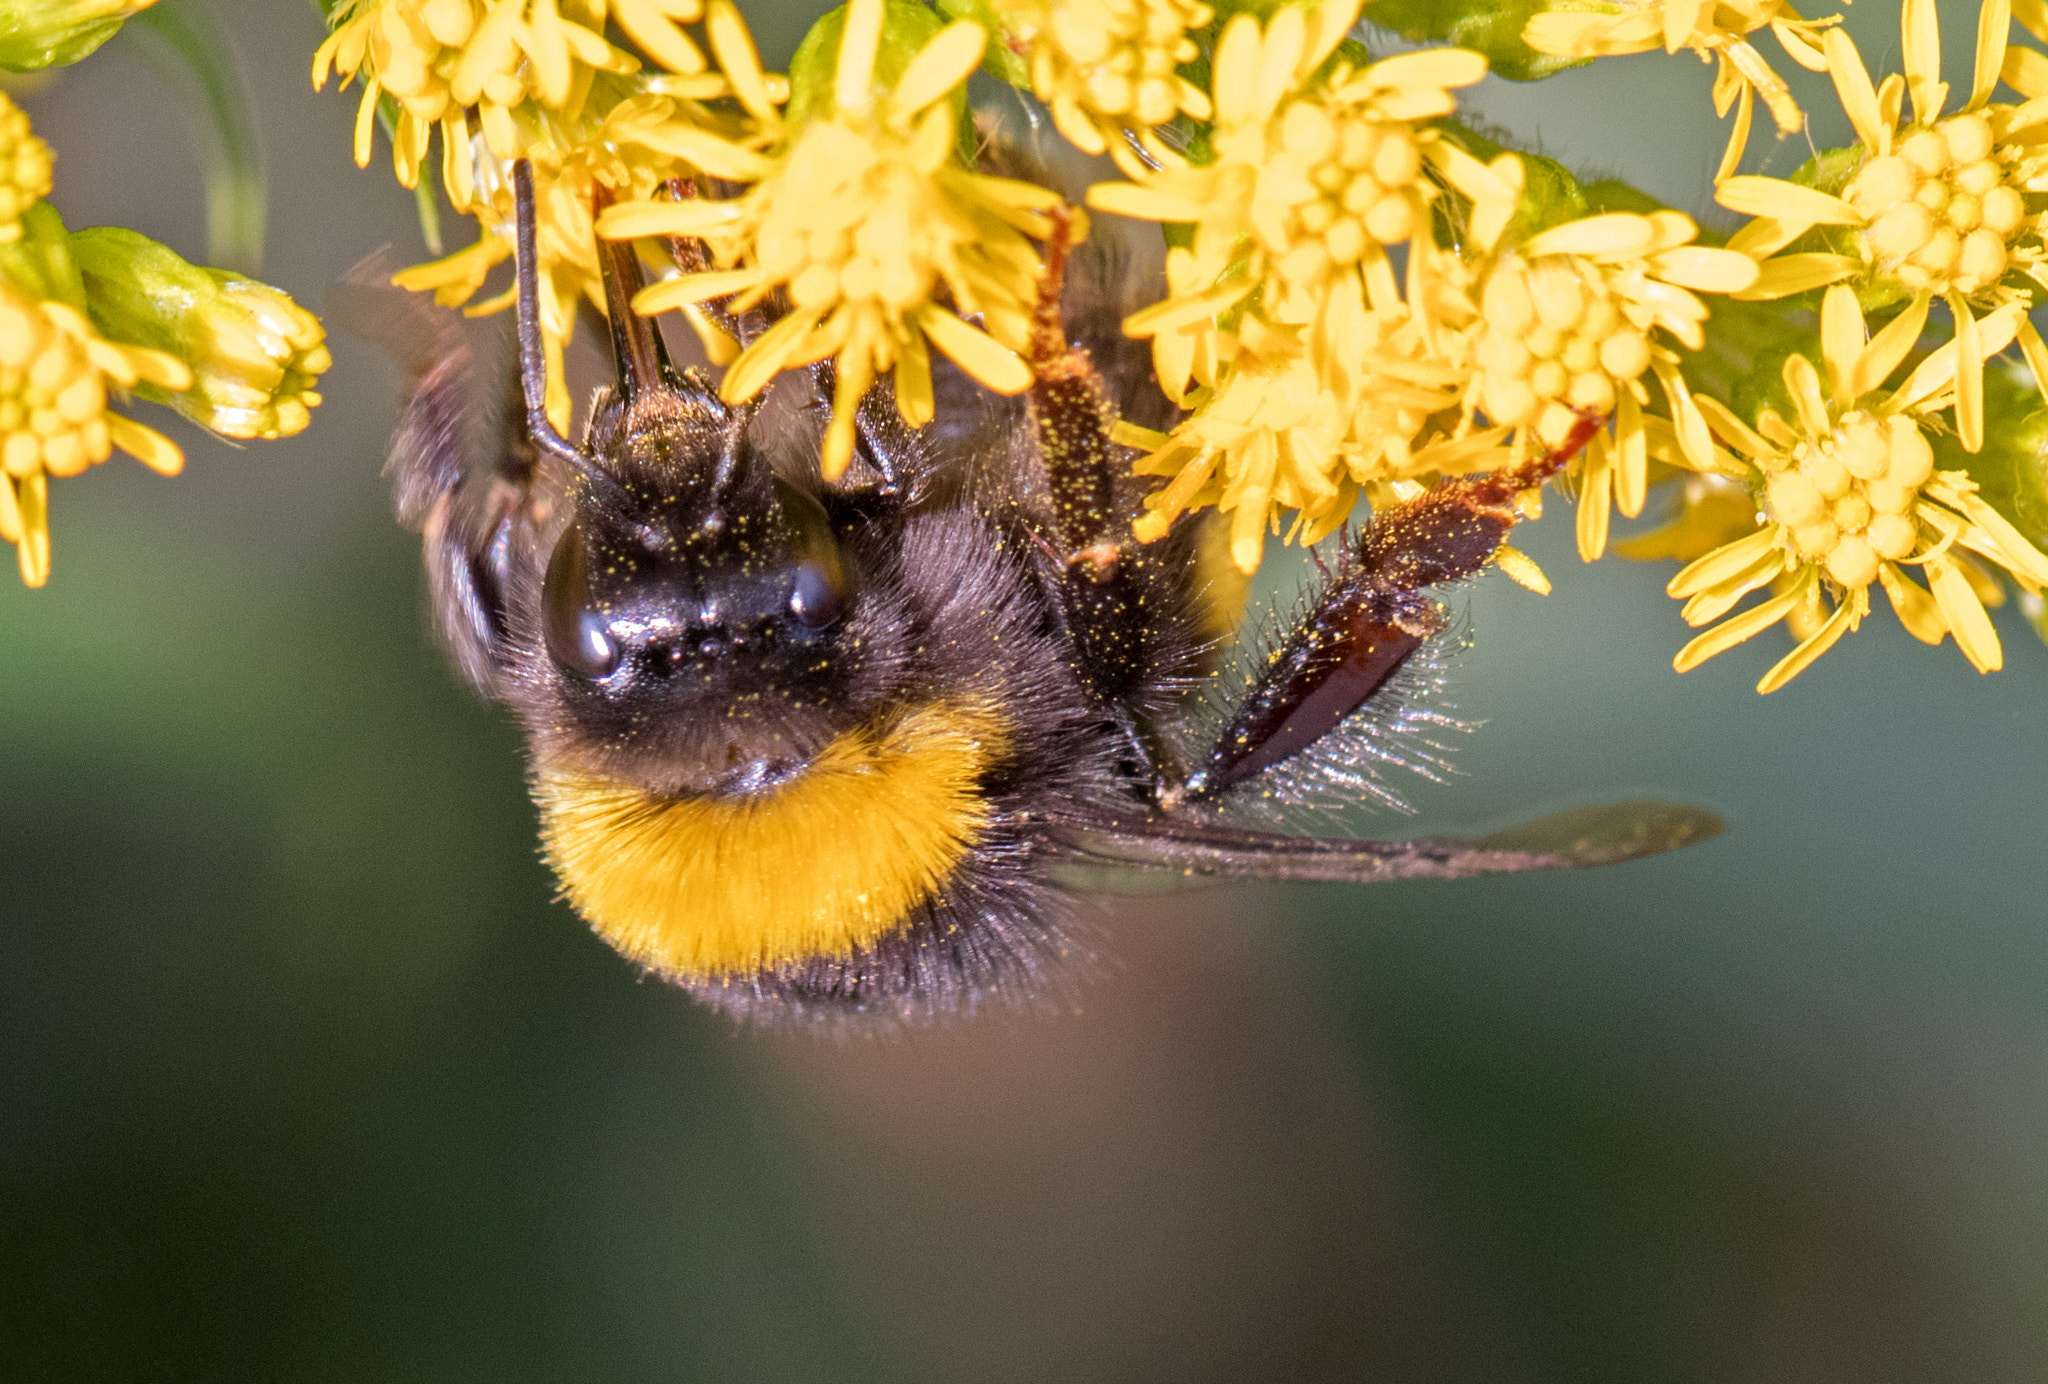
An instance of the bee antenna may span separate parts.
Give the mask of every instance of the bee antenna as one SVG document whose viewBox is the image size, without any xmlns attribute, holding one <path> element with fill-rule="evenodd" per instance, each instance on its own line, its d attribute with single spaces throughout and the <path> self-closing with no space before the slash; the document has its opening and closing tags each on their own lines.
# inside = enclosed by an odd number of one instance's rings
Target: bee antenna
<svg viewBox="0 0 2048 1384">
<path fill-rule="evenodd" d="M 645 282 L 632 241 L 600 240 L 597 248 L 620 394 L 628 401 L 677 385 L 676 373 L 653 320 L 634 311 L 631 302 Z M 613 202 L 609 190 L 600 182 L 593 187 L 593 218 Z"/>
<path fill-rule="evenodd" d="M 582 452 L 559 434 L 546 413 L 547 372 L 539 314 L 536 215 L 531 163 L 524 158 L 514 161 L 513 176 L 515 198 L 516 320 L 520 370 L 529 433 L 539 450 L 575 465 L 589 464 Z"/>
<path fill-rule="evenodd" d="M 539 314 L 536 212 L 531 161 L 519 158 L 513 165 L 517 297 L 516 318 L 520 373 L 528 433 L 538 451 L 572 466 L 596 492 L 619 506 L 631 503 L 625 488 L 585 452 L 562 437 L 546 413 L 547 376 Z"/>
</svg>

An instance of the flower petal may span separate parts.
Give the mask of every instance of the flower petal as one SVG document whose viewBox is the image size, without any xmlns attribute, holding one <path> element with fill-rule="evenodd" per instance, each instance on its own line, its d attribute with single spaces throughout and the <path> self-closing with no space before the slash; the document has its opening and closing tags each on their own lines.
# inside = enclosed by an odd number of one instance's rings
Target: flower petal
<svg viewBox="0 0 2048 1384">
<path fill-rule="evenodd" d="M 1778 451 L 1741 420 L 1725 405 L 1710 396 L 1696 394 L 1694 401 L 1713 432 L 1754 459 L 1774 458 L 1779 455 Z"/>
<path fill-rule="evenodd" d="M 1613 474 L 1610 453 L 1604 434 L 1597 434 L 1587 449 L 1579 478 L 1580 490 L 1576 516 L 1576 535 L 1579 554 L 1584 562 L 1594 562 L 1604 554 L 1608 535 L 1613 486 Z"/>
<path fill-rule="evenodd" d="M 1973 70 L 1972 93 L 1966 109 L 1974 110 L 1988 102 L 1999 80 L 2008 43 L 2011 24 L 2010 0 L 1983 0 L 1980 10 Z"/>
<path fill-rule="evenodd" d="M 949 25 L 920 48 L 890 96 L 885 117 L 891 123 L 901 124 L 931 104 L 944 98 L 979 66 L 988 41 L 988 32 L 981 26 L 963 18 Z"/>
<path fill-rule="evenodd" d="M 2002 668 L 2002 648 L 1984 607 L 1953 558 L 1944 557 L 1927 564 L 1926 568 L 1934 596 L 1960 649 L 1981 674 Z"/>
<path fill-rule="evenodd" d="M 167 476 L 179 475 L 184 463 L 183 453 L 176 443 L 147 426 L 110 411 L 105 414 L 109 441 L 152 470 Z"/>
<path fill-rule="evenodd" d="M 936 305 L 927 303 L 918 310 L 915 321 L 935 345 L 965 372 L 996 393 L 1010 395 L 1023 393 L 1033 382 L 1032 372 L 1019 356 L 984 333 Z"/>
<path fill-rule="evenodd" d="M 1835 644 L 1850 627 L 1854 617 L 1854 606 L 1846 599 L 1818 630 L 1777 663 L 1757 685 L 1757 692 L 1767 695 L 1783 687 Z"/>
<path fill-rule="evenodd" d="M 1174 193 L 1155 186 L 1143 186 L 1132 183 L 1099 183 L 1088 188 L 1085 205 L 1094 210 L 1133 218 L 1169 223 L 1192 223 L 1201 221 L 1209 210 L 1208 205 L 1192 196 Z"/>
<path fill-rule="evenodd" d="M 1938 17 L 1934 0 L 1903 0 L 1900 17 L 1904 64 L 1907 84 L 1914 103 L 1916 123 L 1927 124 L 1939 117 L 1947 86 L 1940 81 L 1940 51 Z"/>
<path fill-rule="evenodd" d="M 1894 610 L 1902 624 L 1913 637 L 1930 645 L 1938 645 L 1948 632 L 1947 622 L 1938 604 L 1926 589 L 1911 580 L 1893 563 L 1887 562 L 1880 565 L 1879 577 Z"/>
<path fill-rule="evenodd" d="M 1750 535 L 1710 552 L 1682 569 L 1667 585 L 1666 593 L 1674 598 L 1683 599 L 1715 586 L 1745 569 L 1761 555 L 1775 548 L 1777 533 L 1773 526 L 1760 528 Z"/>
<path fill-rule="evenodd" d="M 1810 438 L 1819 439 L 1827 438 L 1833 430 L 1833 423 L 1821 393 L 1819 376 L 1811 361 L 1804 355 L 1794 354 L 1786 357 L 1780 373 L 1800 416 L 1800 421 Z"/>
<path fill-rule="evenodd" d="M 1847 411 L 1857 397 L 1850 387 L 1854 369 L 1865 349 L 1865 324 L 1855 293 L 1839 282 L 1828 289 L 1823 300 L 1820 325 L 1822 352 L 1831 396 L 1837 409 Z"/>
<path fill-rule="evenodd" d="M 1954 343 L 1957 349 L 1955 415 L 1958 440 L 1967 452 L 1975 453 L 1981 450 L 1984 440 L 1984 412 L 1983 381 L 1984 351 L 1978 323 L 1962 294 L 1952 292 L 1947 299 L 1956 324 Z"/>
<path fill-rule="evenodd" d="M 635 294 L 632 304 L 634 311 L 644 316 L 651 316 L 683 305 L 726 296 L 759 286 L 764 280 L 759 269 L 743 268 L 681 275 L 655 283 Z"/>
<path fill-rule="evenodd" d="M 1742 160 L 1753 124 L 1754 110 L 1754 90 L 1745 82 L 1740 88 L 1736 117 L 1720 163 L 1713 178 L 1717 185 L 1734 175 Z"/>
<path fill-rule="evenodd" d="M 1850 277 L 1861 270 L 1862 263 L 1853 257 L 1824 253 L 1800 253 L 1773 257 L 1760 263 L 1757 280 L 1748 289 L 1729 295 L 1743 301 L 1768 301 L 1810 291 Z"/>
<path fill-rule="evenodd" d="M 1454 88 L 1476 84 L 1487 75 L 1488 61 L 1482 54 L 1466 49 L 1445 47 L 1424 49 L 1388 57 L 1366 67 L 1359 75 L 1359 80 L 1375 88 L 1424 87 Z"/>
<path fill-rule="evenodd" d="M 739 12 L 730 0 L 712 0 L 705 18 L 706 34 L 719 66 L 730 83 L 734 94 L 749 114 L 766 125 L 779 121 L 752 37 Z"/>
<path fill-rule="evenodd" d="M 1924 330 L 1930 299 L 1922 293 L 1871 338 L 1856 361 L 1850 377 L 1850 397 L 1852 402 L 1877 389 L 1903 361 L 1918 341 Z"/>
<path fill-rule="evenodd" d="M 1527 589 L 1539 595 L 1551 595 L 1552 585 L 1537 563 L 1525 553 L 1504 543 L 1495 550 L 1493 561 L 1505 575 Z"/>
<path fill-rule="evenodd" d="M 1672 662 L 1674 669 L 1681 674 L 1734 647 L 1784 619 L 1806 594 L 1812 580 L 1809 576 L 1788 592 L 1763 602 L 1696 637 L 1681 649 Z"/>
<path fill-rule="evenodd" d="M 1520 249 L 1526 259 L 1556 254 L 1578 255 L 1593 258 L 1636 258 L 1648 252 L 1654 243 L 1654 229 L 1645 217 L 1627 213 L 1605 213 L 1581 218 L 1547 230 L 1529 239 Z"/>
<path fill-rule="evenodd" d="M 1728 209 L 1756 216 L 1768 216 L 1787 224 L 1860 226 L 1865 218 L 1857 209 L 1839 197 L 1780 179 L 1754 175 L 1731 177 L 1715 189 L 1715 200 Z"/>
<path fill-rule="evenodd" d="M 1860 141 L 1870 150 L 1879 149 L 1890 133 L 1882 120 L 1875 90 L 1853 42 L 1842 28 L 1838 26 L 1828 30 L 1822 41 L 1832 79 L 1840 100 Z"/>
<path fill-rule="evenodd" d="M 1653 272 L 1664 281 L 1690 290 L 1721 294 L 1737 294 L 1752 287 L 1759 277 L 1759 266 L 1747 255 L 1710 247 L 1683 246 L 1658 252 L 1648 260 Z"/>
<path fill-rule="evenodd" d="M 699 236 L 743 219 L 747 207 L 737 199 L 725 201 L 693 198 L 681 201 L 636 201 L 619 203 L 607 208 L 595 220 L 595 231 L 601 238 L 616 240 L 656 236 Z"/>
</svg>

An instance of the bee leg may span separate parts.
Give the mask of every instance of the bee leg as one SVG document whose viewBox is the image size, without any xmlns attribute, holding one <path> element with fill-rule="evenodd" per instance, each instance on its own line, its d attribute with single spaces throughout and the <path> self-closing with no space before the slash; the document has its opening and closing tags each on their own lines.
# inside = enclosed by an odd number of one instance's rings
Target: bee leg
<svg viewBox="0 0 2048 1384">
<path fill-rule="evenodd" d="M 851 470 L 832 490 L 845 497 L 856 498 L 864 494 L 892 503 L 918 495 L 930 469 L 929 449 L 920 445 L 917 432 L 904 423 L 893 400 L 893 394 L 887 379 L 869 388 L 856 405 L 855 457 L 866 465 Z M 836 368 L 830 359 L 809 366 L 813 405 L 828 414 L 836 396 Z"/>
<path fill-rule="evenodd" d="M 1078 656 L 1077 673 L 1100 707 L 1126 731 L 1135 771 L 1149 786 L 1171 760 L 1163 738 L 1130 708 L 1164 680 L 1191 671 L 1177 666 L 1187 640 L 1161 634 L 1183 620 L 1187 599 L 1184 554 L 1140 548 L 1132 535 L 1133 499 L 1124 480 L 1122 449 L 1109 436 L 1120 415 L 1108 387 L 1086 350 L 1069 343 L 1060 307 L 1066 264 L 1073 245 L 1069 213 L 1059 211 L 1049 238 L 1026 359 L 1035 377 L 1026 399 L 1030 431 L 1042 469 L 1046 501 L 1032 523 L 1041 550 L 1053 554 L 1051 579 Z"/>
<path fill-rule="evenodd" d="M 1372 521 L 1301 621 L 1290 630 L 1182 791 L 1163 795 L 1165 804 L 1214 798 L 1311 746 L 1379 692 L 1446 622 L 1442 609 L 1426 588 L 1475 575 L 1495 556 L 1519 517 L 1513 499 L 1559 470 L 1592 436 L 1604 419 L 1585 415 L 1558 449 L 1506 474 L 1444 481 L 1413 501 L 1383 509 Z"/>
<path fill-rule="evenodd" d="M 1055 231 L 1046 243 L 1046 257 L 1027 356 L 1035 381 L 1027 396 L 1028 414 L 1047 482 L 1050 512 L 1044 536 L 1061 552 L 1066 565 L 1097 585 L 1110 583 L 1132 548 L 1128 518 L 1117 505 L 1116 446 L 1108 434 L 1119 417 L 1105 383 L 1084 349 L 1068 344 L 1060 304 L 1066 261 L 1072 249 L 1070 213 L 1055 211 Z"/>
</svg>

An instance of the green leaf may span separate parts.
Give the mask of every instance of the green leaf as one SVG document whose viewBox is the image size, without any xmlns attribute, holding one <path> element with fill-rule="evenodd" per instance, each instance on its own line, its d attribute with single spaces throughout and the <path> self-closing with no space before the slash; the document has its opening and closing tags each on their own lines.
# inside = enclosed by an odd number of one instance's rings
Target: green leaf
<svg viewBox="0 0 2048 1384">
<path fill-rule="evenodd" d="M 1971 455 L 1950 435 L 1932 436 L 1938 468 L 1965 471 L 1978 484 L 1981 497 L 2039 547 L 2048 548 L 2048 420 L 2041 396 L 2027 374 L 2009 359 L 1987 361 L 1984 376 L 1985 440 L 1981 451 Z"/>
<path fill-rule="evenodd" d="M 936 0 L 939 11 L 950 20 L 970 20 L 983 26 L 990 33 L 990 41 L 982 62 L 982 70 L 1017 88 L 1029 90 L 1032 84 L 1029 67 L 1023 56 L 1010 46 L 999 14 L 988 0 Z"/>
<path fill-rule="evenodd" d="M 823 15 L 806 34 L 789 66 L 790 97 L 784 116 L 794 127 L 833 111 L 838 52 L 847 12 L 844 5 Z M 918 50 L 944 27 L 938 15 L 926 6 L 898 0 L 886 0 L 883 29 L 873 75 L 873 90 L 878 103 L 892 89 Z M 964 109 L 964 94 L 956 94 L 956 103 Z"/>
</svg>

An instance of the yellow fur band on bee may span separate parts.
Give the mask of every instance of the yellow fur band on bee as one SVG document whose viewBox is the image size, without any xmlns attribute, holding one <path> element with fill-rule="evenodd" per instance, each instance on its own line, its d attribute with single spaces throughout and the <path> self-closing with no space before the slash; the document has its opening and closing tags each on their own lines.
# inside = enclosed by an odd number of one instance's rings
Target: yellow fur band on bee
<svg viewBox="0 0 2048 1384">
<path fill-rule="evenodd" d="M 979 839 L 988 817 L 978 781 L 1004 743 L 1003 721 L 987 707 L 940 703 L 914 709 L 884 728 L 858 728 L 840 735 L 797 776 L 769 793 L 731 798 L 667 798 L 607 779 L 541 770 L 535 792 L 542 813 L 544 849 L 575 909 L 619 951 L 664 976 L 695 981 L 756 973 L 814 957 L 842 957 L 895 931 L 913 909 L 933 897 Z"/>
</svg>

